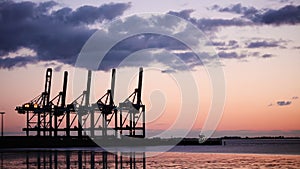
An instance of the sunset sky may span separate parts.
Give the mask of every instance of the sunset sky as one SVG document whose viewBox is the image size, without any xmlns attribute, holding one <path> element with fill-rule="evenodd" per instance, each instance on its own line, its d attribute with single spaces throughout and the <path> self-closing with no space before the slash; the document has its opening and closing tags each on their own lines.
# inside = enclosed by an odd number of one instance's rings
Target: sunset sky
<svg viewBox="0 0 300 169">
<path fill-rule="evenodd" d="M 125 27 L 108 30 L 108 34 L 138 27 L 147 26 L 147 22 L 138 17 L 131 20 L 126 18 L 130 16 L 148 13 L 169 14 L 180 18 L 202 31 L 207 45 L 219 58 L 220 63 L 219 67 L 223 70 L 225 82 L 225 101 L 221 119 L 214 136 L 234 135 L 245 136 L 277 135 L 292 136 L 300 136 L 300 6 L 300 2 L 296 0 L 272 0 L 266 1 L 254 0 L 236 1 L 208 0 L 176 1 L 171 0 L 163 1 L 100 1 L 92 0 L 82 1 L 77 0 L 67 1 L 0 1 L 0 75 L 1 79 L 0 96 L 0 111 L 5 111 L 5 135 L 19 134 L 25 126 L 25 115 L 20 115 L 15 111 L 15 107 L 31 100 L 43 91 L 45 71 L 48 66 L 54 69 L 52 91 L 52 98 L 62 89 L 62 81 L 63 71 L 68 70 L 70 75 L 67 99 L 69 104 L 84 88 L 74 92 L 74 86 L 78 86 L 76 79 L 77 71 L 85 73 L 84 67 L 76 67 L 78 62 L 77 58 L 85 42 L 98 30 L 121 18 L 124 25 L 131 23 L 131 27 Z M 137 72 L 140 66 L 144 66 L 144 78 L 143 101 L 147 108 L 147 126 L 148 134 L 152 136 L 165 130 L 169 130 L 166 136 L 174 136 L 188 124 L 193 126 L 189 135 L 197 137 L 204 124 L 211 108 L 213 88 L 209 72 L 204 64 L 194 60 L 190 51 L 180 43 L 173 39 L 151 35 L 146 35 L 124 40 L 114 48 L 105 61 L 93 75 L 92 101 L 94 101 L 105 93 L 110 84 L 110 69 L 117 67 L 116 88 L 116 103 L 123 101 L 133 90 L 136 85 L 136 76 L 128 72 Z M 187 92 L 189 96 L 197 92 L 197 99 L 188 99 L 182 100 L 182 92 Z M 191 74 L 197 88 L 190 88 L 188 79 Z M 171 127 L 179 118 L 180 114 L 188 118 L 179 122 L 175 126 Z M 183 61 L 189 68 L 182 67 L 178 60 Z M 183 105 L 187 105 L 191 108 L 179 111 Z M 84 87 L 87 79 L 83 79 L 80 85 Z M 118 66 L 124 55 L 129 56 Z M 188 115 L 196 120 L 189 121 Z"/>
</svg>

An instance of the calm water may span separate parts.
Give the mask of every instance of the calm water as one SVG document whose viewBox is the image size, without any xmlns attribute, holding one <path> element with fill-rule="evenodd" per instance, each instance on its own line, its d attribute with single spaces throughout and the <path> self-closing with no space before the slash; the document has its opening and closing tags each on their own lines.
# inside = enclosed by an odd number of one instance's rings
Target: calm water
<svg viewBox="0 0 300 169">
<path fill-rule="evenodd" d="M 28 168 L 32 169 L 37 168 L 117 168 L 121 168 L 121 164 L 123 168 L 252 168 L 300 168 L 300 155 L 289 155 L 243 154 L 206 153 L 193 153 L 173 152 L 169 152 L 161 154 L 160 155 L 146 158 L 146 161 L 144 162 L 141 154 L 135 154 L 136 158 L 132 159 L 125 156 L 120 162 L 120 156 L 116 164 L 116 156 L 112 154 L 104 154 L 100 152 L 79 152 L 74 151 L 70 152 L 26 152 L 2 153 L 3 156 L 1 160 L 1 168 L 15 169 Z M 57 159 L 54 159 L 55 155 L 53 154 L 57 154 Z M 81 155 L 82 161 L 78 160 Z M 51 155 L 53 159 L 50 159 Z"/>
<path fill-rule="evenodd" d="M 213 153 L 185 153 L 169 152 L 156 157 L 147 158 L 147 168 L 223 168 L 221 169 L 236 168 L 244 169 L 247 168 L 251 169 L 258 168 L 295 168 L 300 169 L 300 156 L 296 155 L 268 155 L 262 154 L 264 155 L 256 154 L 227 154 L 217 153 L 219 154 Z"/>
<path fill-rule="evenodd" d="M 0 155 L 1 161 L 0 168 L 14 169 L 26 168 L 24 169 L 47 168 L 132 168 L 217 168 L 300 168 L 300 146 L 299 142 L 284 142 L 280 143 L 258 142 L 251 142 L 242 143 L 240 142 L 229 142 L 224 146 L 177 146 L 173 148 L 168 152 L 163 153 L 159 150 L 166 148 L 161 146 L 141 148 L 137 150 L 146 150 L 146 153 L 141 151 L 136 152 L 110 153 L 105 152 L 101 149 L 87 148 L 61 149 L 15 149 L 1 150 Z"/>
</svg>

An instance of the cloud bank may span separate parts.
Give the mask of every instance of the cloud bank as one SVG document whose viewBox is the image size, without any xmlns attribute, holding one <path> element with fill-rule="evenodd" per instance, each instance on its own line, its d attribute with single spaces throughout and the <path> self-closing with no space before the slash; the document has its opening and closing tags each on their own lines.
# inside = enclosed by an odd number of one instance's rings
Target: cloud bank
<svg viewBox="0 0 300 169">
<path fill-rule="evenodd" d="M 284 6 L 281 8 L 277 10 L 271 9 L 257 9 L 253 7 L 248 7 L 244 6 L 240 3 L 226 7 L 223 8 L 217 5 L 215 5 L 210 9 L 215 10 L 216 10 L 220 12 L 226 12 L 239 14 L 243 15 L 241 16 L 249 19 L 256 24 L 273 24 L 277 25 L 284 24 L 296 24 L 300 23 L 300 6 L 288 5 Z"/>
<path fill-rule="evenodd" d="M 42 3 L 3 1 L 5 2 L 0 2 L 0 53 L 0 68 L 11 68 L 15 66 L 23 66 L 29 63 L 35 63 L 41 61 L 56 61 L 67 64 L 74 64 L 75 60 L 83 45 L 86 41 L 96 30 L 87 28 L 87 25 L 107 20 L 111 20 L 123 14 L 124 11 L 130 7 L 130 3 L 111 3 L 102 5 L 98 7 L 90 6 L 83 6 L 73 10 L 67 7 L 55 10 L 52 9 L 58 3 L 51 1 Z M 36 57 L 21 56 L 10 58 L 5 57 L 7 54 L 15 52 L 21 48 L 29 48 L 36 52 Z"/>
<path fill-rule="evenodd" d="M 78 54 L 86 41 L 96 30 L 88 26 L 91 25 L 110 21 L 122 15 L 131 7 L 131 3 L 113 3 L 103 4 L 99 6 L 83 6 L 73 9 L 67 7 L 59 8 L 58 3 L 53 1 L 37 3 L 27 1 L 25 2 L 3 1 L 0 5 L 0 68 L 10 68 L 24 66 L 30 63 L 37 63 L 43 61 L 54 61 L 65 64 L 74 65 Z M 300 6 L 288 5 L 276 10 L 272 9 L 257 9 L 253 7 L 247 7 L 240 4 L 235 4 L 227 7 L 213 6 L 210 10 L 216 10 L 220 12 L 228 12 L 237 14 L 240 16 L 231 19 L 209 18 L 197 18 L 190 16 L 194 9 L 187 9 L 180 11 L 169 11 L 168 14 L 174 15 L 185 19 L 189 21 L 205 32 L 212 33 L 221 27 L 261 25 L 266 24 L 280 25 L 285 24 L 292 25 L 300 23 Z M 153 35 L 146 35 L 125 40 L 124 42 L 113 49 L 111 55 L 115 54 L 115 57 L 107 60 L 109 64 L 114 65 L 116 59 L 120 58 L 124 53 L 128 54 L 144 48 L 162 48 L 169 51 L 182 51 L 179 53 L 173 52 L 181 59 L 189 62 L 191 66 L 202 65 L 194 61 L 191 52 L 183 45 L 169 38 Z M 239 43 L 233 39 L 228 42 L 216 41 L 211 43 L 219 50 L 219 56 L 222 58 L 243 58 L 246 57 L 232 50 L 241 47 Z M 259 48 L 283 47 L 282 41 L 256 40 L 246 44 L 246 48 L 250 49 Z M 26 48 L 35 52 L 35 56 L 21 55 L 9 57 L 9 54 L 16 52 L 22 48 Z M 268 58 L 274 56 L 271 54 L 263 54 L 262 58 Z M 143 24 L 145 21 L 137 19 L 139 24 Z M 130 22 L 136 24 L 135 19 Z M 180 67 L 173 66 L 176 69 L 180 69 Z M 159 61 L 164 62 L 163 58 Z"/>
</svg>

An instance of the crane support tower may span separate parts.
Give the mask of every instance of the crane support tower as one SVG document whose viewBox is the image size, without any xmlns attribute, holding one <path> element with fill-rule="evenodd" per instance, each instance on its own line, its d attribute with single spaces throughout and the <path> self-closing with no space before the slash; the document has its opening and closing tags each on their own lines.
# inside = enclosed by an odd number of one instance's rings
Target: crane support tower
<svg viewBox="0 0 300 169">
<path fill-rule="evenodd" d="M 138 86 L 134 91 L 124 102 L 120 103 L 119 102 L 119 107 L 118 107 L 120 112 L 119 117 L 119 125 L 118 130 L 120 130 L 120 134 L 123 135 L 123 134 L 130 137 L 143 138 L 145 137 L 145 104 L 144 106 L 141 100 L 142 89 L 143 69 L 144 68 L 140 68 L 139 71 L 138 82 Z"/>
</svg>

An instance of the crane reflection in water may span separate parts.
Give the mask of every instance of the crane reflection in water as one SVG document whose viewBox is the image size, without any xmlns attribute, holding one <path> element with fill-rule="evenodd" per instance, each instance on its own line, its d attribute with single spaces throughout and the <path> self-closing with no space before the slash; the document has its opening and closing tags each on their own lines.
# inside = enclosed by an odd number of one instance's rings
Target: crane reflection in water
<svg viewBox="0 0 300 169">
<path fill-rule="evenodd" d="M 104 169 L 109 168 L 146 168 L 146 163 L 145 152 L 118 152 L 112 153 L 104 151 L 82 150 L 47 150 L 49 151 L 42 150 L 38 150 L 18 151 L 13 151 L 13 150 L 0 152 L 1 158 L 1 164 L 0 168 L 8 168 L 14 166 L 18 166 L 18 168 L 24 168 L 28 169 L 35 168 L 43 169 L 48 168 L 54 169 L 63 168 L 76 168 L 80 169 L 91 168 L 89 169 L 102 168 Z"/>
</svg>

